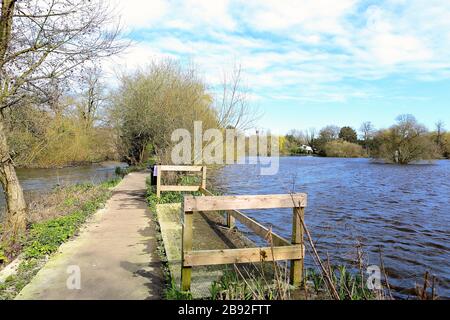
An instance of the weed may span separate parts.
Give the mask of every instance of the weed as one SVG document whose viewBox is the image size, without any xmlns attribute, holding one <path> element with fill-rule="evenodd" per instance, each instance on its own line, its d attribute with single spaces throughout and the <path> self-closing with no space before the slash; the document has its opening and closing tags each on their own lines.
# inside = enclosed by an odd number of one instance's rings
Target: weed
<svg viewBox="0 0 450 320">
<path fill-rule="evenodd" d="M 165 298 L 168 300 L 192 300 L 193 298 L 191 292 L 187 291 L 189 292 L 180 291 L 178 287 L 171 278 L 170 283 L 170 285 L 166 288 L 165 293 Z"/>
</svg>

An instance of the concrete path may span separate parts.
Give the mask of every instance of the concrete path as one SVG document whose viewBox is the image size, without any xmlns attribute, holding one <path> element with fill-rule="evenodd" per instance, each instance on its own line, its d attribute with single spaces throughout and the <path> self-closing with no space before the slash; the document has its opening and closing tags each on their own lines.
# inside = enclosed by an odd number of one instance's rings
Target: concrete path
<svg viewBox="0 0 450 320">
<path fill-rule="evenodd" d="M 145 200 L 145 180 L 148 174 L 144 173 L 131 173 L 114 189 L 112 198 L 107 202 L 106 207 L 95 214 L 76 238 L 62 245 L 58 253 L 52 257 L 31 282 L 21 292 L 16 299 L 110 299 L 116 300 L 129 299 L 160 299 L 164 281 L 160 262 L 156 252 L 157 243 L 154 234 L 155 230 L 152 219 Z M 67 282 L 72 288 L 77 286 L 76 273 L 79 267 L 81 289 L 68 289 Z"/>
</svg>

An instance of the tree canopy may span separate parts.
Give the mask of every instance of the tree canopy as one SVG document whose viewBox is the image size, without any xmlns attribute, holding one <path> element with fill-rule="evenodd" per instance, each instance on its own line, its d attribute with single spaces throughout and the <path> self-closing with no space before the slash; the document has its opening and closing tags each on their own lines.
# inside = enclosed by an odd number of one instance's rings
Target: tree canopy
<svg viewBox="0 0 450 320">
<path fill-rule="evenodd" d="M 352 128 L 347 126 L 341 128 L 339 134 L 339 138 L 351 143 L 357 143 L 358 139 L 357 136 L 357 132 Z"/>
</svg>

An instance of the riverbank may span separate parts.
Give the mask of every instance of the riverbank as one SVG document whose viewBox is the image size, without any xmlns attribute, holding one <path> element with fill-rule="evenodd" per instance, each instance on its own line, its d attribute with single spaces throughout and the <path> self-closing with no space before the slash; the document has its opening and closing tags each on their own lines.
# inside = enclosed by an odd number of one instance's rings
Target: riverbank
<svg viewBox="0 0 450 320">
<path fill-rule="evenodd" d="M 18 169 L 16 170 L 19 181 L 23 189 L 25 198 L 28 203 L 40 198 L 42 194 L 47 194 L 56 188 L 69 186 L 79 184 L 92 184 L 97 185 L 119 176 L 116 172 L 118 167 L 125 168 L 128 166 L 124 163 L 112 162 L 103 162 L 98 164 L 79 167 L 69 167 L 58 169 Z M 4 196 L 0 195 L 0 222 L 4 210 L 5 202 Z M 0 186 L 0 191 L 2 190 Z"/>
<path fill-rule="evenodd" d="M 94 212 L 103 207 L 112 194 L 111 189 L 119 183 L 120 179 L 116 178 L 96 185 L 88 183 L 56 188 L 52 191 L 40 195 L 29 204 L 29 226 L 25 237 L 17 248 L 8 248 L 0 247 L 0 270 L 15 259 L 19 259 L 15 271 L 0 282 L 0 299 L 13 299 L 29 282 L 46 262 L 58 249 L 61 244 L 68 241 L 77 234 L 83 224 Z"/>
<path fill-rule="evenodd" d="M 102 166 L 112 164 L 116 164 L 121 163 L 121 162 L 117 160 L 113 160 L 105 159 L 104 160 L 94 161 L 80 161 L 68 162 L 63 164 L 53 165 L 27 164 L 29 165 L 18 165 L 17 164 L 16 169 L 20 170 L 33 169 L 55 169 L 74 168 L 78 167 L 97 166 Z"/>
</svg>

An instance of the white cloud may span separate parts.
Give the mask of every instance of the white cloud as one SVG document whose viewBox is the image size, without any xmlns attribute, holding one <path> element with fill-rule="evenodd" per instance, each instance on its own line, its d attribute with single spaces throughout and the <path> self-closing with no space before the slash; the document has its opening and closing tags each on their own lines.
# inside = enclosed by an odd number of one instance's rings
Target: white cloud
<svg viewBox="0 0 450 320">
<path fill-rule="evenodd" d="M 123 72 L 129 72 L 140 68 L 144 68 L 153 62 L 159 61 L 170 58 L 173 59 L 177 59 L 177 56 L 168 54 L 149 44 L 143 43 L 135 43 L 119 55 L 110 58 L 103 62 L 103 68 L 107 83 L 114 87 L 117 83 L 117 77 Z"/>
<path fill-rule="evenodd" d="M 163 0 L 113 0 L 113 4 L 120 15 L 121 20 L 124 26 L 128 29 L 152 27 L 164 16 L 169 13 L 169 5 L 167 1 Z"/>
<path fill-rule="evenodd" d="M 299 28 L 311 32 L 317 32 L 336 33 L 342 31 L 341 20 L 356 4 L 356 0 L 341 0 L 337 1 L 333 0 L 272 0 L 264 1 L 253 0 L 249 1 L 245 1 L 245 7 L 247 7 L 243 15 L 246 23 L 257 29 L 271 32 L 282 31 L 295 32 L 294 28 Z"/>
<path fill-rule="evenodd" d="M 190 30 L 206 26 L 213 29 L 231 30 L 235 28 L 236 24 L 229 12 L 229 0 L 175 0 L 171 1 L 167 0 L 113 0 L 113 3 L 121 14 L 121 18 L 125 26 L 129 29 L 148 28 L 153 27 L 160 28 L 165 27 L 183 30 Z"/>
<path fill-rule="evenodd" d="M 234 1 L 180 0 L 169 1 L 157 0 L 118 0 L 124 7 L 124 22 L 129 28 L 140 31 L 144 40 L 115 63 L 126 64 L 133 68 L 166 56 L 188 60 L 192 59 L 199 67 L 206 80 L 214 85 L 220 82 L 222 72 L 227 69 L 235 62 L 242 64 L 247 83 L 258 98 L 271 91 L 279 96 L 292 97 L 309 101 L 342 101 L 346 99 L 374 97 L 373 90 L 366 87 L 356 90 L 343 86 L 344 81 L 350 80 L 362 82 L 397 75 L 424 81 L 430 81 L 450 77 L 450 4 L 441 1 L 401 0 L 388 0 L 366 7 L 364 1 L 350 0 L 298 0 L 294 1 L 280 0 L 238 0 Z"/>
<path fill-rule="evenodd" d="M 382 64 L 394 65 L 392 64 L 420 61 L 426 61 L 432 58 L 432 53 L 417 37 L 405 35 L 381 34 L 376 34 L 370 41 L 370 50 L 376 60 Z"/>
</svg>

